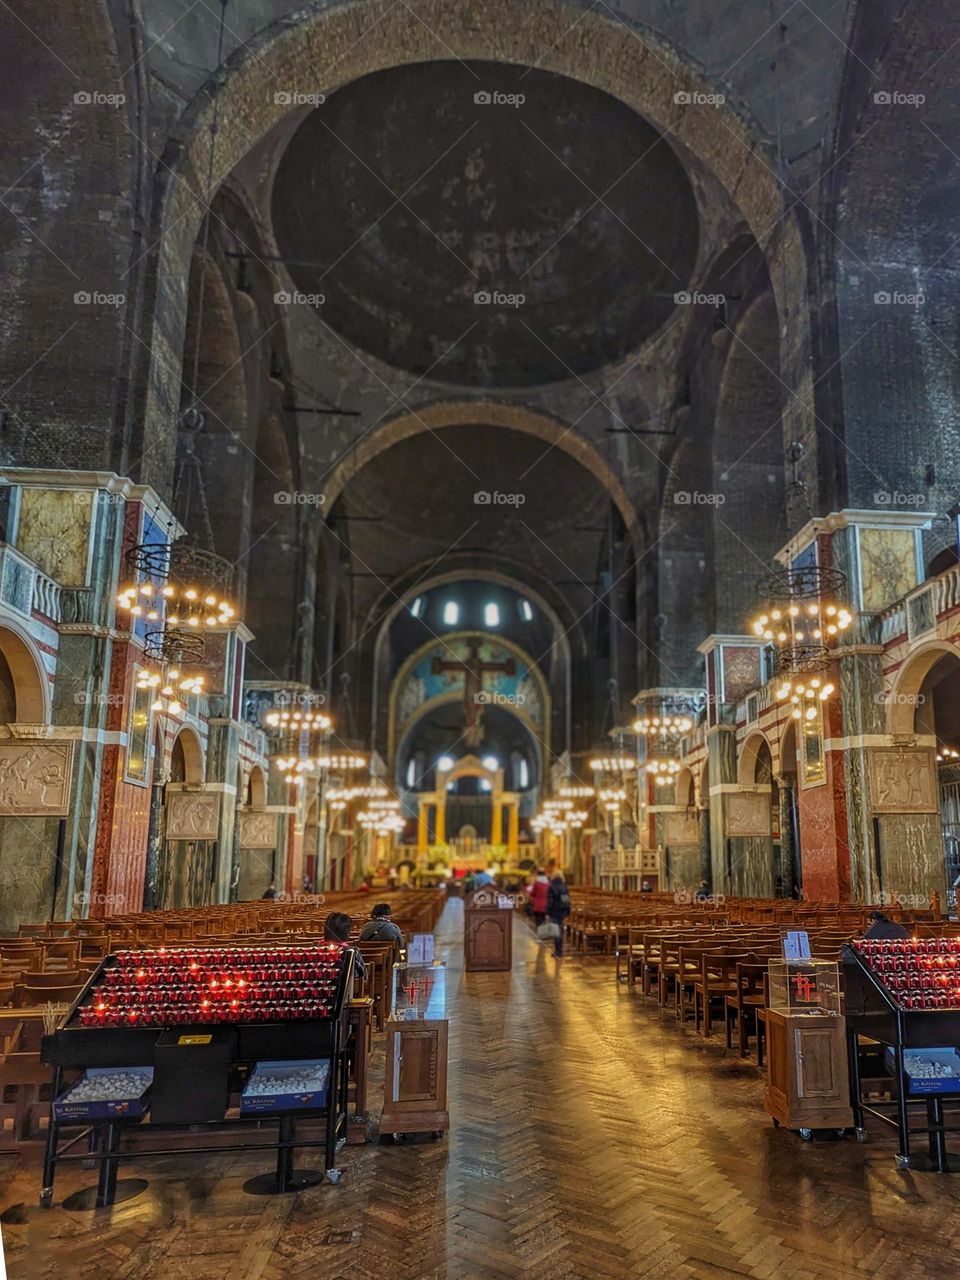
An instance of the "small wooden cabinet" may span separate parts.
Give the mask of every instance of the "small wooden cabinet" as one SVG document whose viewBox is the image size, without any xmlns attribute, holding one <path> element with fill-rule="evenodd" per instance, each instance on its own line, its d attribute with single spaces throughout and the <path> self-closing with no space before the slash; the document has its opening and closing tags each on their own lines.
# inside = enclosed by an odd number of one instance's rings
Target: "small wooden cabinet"
<svg viewBox="0 0 960 1280">
<path fill-rule="evenodd" d="M 466 971 L 485 972 L 510 971 L 512 966 L 513 911 L 509 907 L 498 907 L 492 894 L 479 892 L 467 898 L 464 915 L 464 958 Z"/>
<path fill-rule="evenodd" d="M 827 1014 L 785 1013 L 769 1009 L 766 1014 L 768 1086 L 764 1108 L 778 1122 L 789 1128 L 804 1131 L 819 1129 L 852 1127 L 853 1118 L 849 1095 L 848 1060 L 844 1017 Z"/>
<path fill-rule="evenodd" d="M 444 1132 L 449 1128 L 447 1095 L 448 1020 L 411 1020 L 407 1021 L 389 1021 L 386 1026 L 387 1045 L 384 1107 L 380 1122 L 380 1133 Z"/>
</svg>

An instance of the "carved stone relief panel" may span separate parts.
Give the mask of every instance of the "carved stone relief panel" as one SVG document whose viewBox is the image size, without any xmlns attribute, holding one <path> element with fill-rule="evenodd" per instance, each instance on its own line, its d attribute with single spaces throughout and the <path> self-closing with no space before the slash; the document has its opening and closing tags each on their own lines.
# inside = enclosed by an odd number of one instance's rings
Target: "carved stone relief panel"
<svg viewBox="0 0 960 1280">
<path fill-rule="evenodd" d="M 937 812 L 938 807 L 937 784 L 933 751 L 917 748 L 877 748 L 872 751 L 870 759 L 871 796 L 874 812 L 881 813 Z"/>
<path fill-rule="evenodd" d="M 769 793 L 743 793 L 727 793 L 726 798 L 726 835 L 735 837 L 760 836 L 769 835 L 771 831 L 771 802 Z"/>
<path fill-rule="evenodd" d="M 69 811 L 71 788 L 73 743 L 60 741 L 37 742 L 26 739 L 0 740 L 0 816 L 65 816 Z"/>
<path fill-rule="evenodd" d="M 168 795 L 165 832 L 167 840 L 212 840 L 218 838 L 219 826 L 220 794 L 213 792 L 185 792 L 172 792 Z"/>
<path fill-rule="evenodd" d="M 244 848 L 275 848 L 277 841 L 277 822 L 275 813 L 253 811 L 240 813 L 240 846 Z"/>
</svg>

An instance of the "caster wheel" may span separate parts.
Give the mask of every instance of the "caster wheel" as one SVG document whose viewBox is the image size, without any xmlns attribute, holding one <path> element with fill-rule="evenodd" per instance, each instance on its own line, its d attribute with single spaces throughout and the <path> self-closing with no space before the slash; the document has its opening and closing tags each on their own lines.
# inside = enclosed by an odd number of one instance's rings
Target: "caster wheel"
<svg viewBox="0 0 960 1280">
<path fill-rule="evenodd" d="M 836 1137 L 842 1139 L 846 1137 L 847 1133 L 846 1128 L 839 1128 L 835 1131 L 836 1133 Z"/>
<path fill-rule="evenodd" d="M 809 1128 L 801 1128 L 797 1131 L 803 1141 L 811 1141 L 813 1138 L 813 1130 Z"/>
<path fill-rule="evenodd" d="M 333 1185 L 340 1183 L 343 1175 L 341 1170 L 334 1169 L 326 1170 L 326 1181 Z"/>
<path fill-rule="evenodd" d="M 430 1136 L 432 1141 L 437 1141 L 441 1139 L 443 1135 L 442 1131 L 433 1131 Z"/>
<path fill-rule="evenodd" d="M 780 1128 L 780 1122 L 776 1117 L 772 1118 L 772 1123 L 774 1128 Z"/>
<path fill-rule="evenodd" d="M 39 1201 L 40 1207 L 45 1208 L 50 1208 L 53 1203 L 53 1192 L 52 1188 L 47 1188 L 42 1190 Z"/>
<path fill-rule="evenodd" d="M 855 1132 L 858 1143 L 866 1143 L 868 1140 L 867 1132 L 865 1128 L 856 1128 Z"/>
<path fill-rule="evenodd" d="M 895 1164 L 898 1169 L 908 1169 L 910 1166 L 910 1157 L 899 1154 L 895 1154 Z"/>
</svg>

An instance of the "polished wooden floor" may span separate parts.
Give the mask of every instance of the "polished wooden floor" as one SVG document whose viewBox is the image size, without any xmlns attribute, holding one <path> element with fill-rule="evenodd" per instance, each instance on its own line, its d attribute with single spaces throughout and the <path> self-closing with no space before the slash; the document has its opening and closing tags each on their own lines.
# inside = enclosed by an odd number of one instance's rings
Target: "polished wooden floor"
<svg viewBox="0 0 960 1280">
<path fill-rule="evenodd" d="M 343 1182 L 288 1197 L 263 1199 L 246 1196 L 240 1185 L 265 1162 L 255 1155 L 138 1165 L 151 1187 L 140 1199 L 96 1215 L 35 1208 L 40 1172 L 33 1156 L 12 1173 L 10 1158 L 0 1155 L 0 1209 L 24 1201 L 26 1222 L 2 1228 L 11 1280 L 57 1277 L 73 1280 L 377 1280 L 642 1277 L 755 1277 L 759 1280 L 865 1277 L 917 1280 L 960 1276 L 960 1177 L 898 1172 L 889 1137 L 808 1145 L 771 1125 L 761 1109 L 762 1085 L 754 1069 L 669 1022 L 615 983 L 607 961 L 555 960 L 517 919 L 513 974 L 467 975 L 461 970 L 461 905 L 450 903 L 440 925 L 451 968 L 451 1135 L 435 1144 L 353 1147 L 342 1153 Z M 78 1170 L 58 1177 L 57 1202 L 92 1176 Z"/>
</svg>

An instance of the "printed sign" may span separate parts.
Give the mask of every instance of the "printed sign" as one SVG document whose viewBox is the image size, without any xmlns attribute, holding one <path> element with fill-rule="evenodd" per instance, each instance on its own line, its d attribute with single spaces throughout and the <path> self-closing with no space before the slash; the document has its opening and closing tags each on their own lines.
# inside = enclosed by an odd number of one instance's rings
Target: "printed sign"
<svg viewBox="0 0 960 1280">
<path fill-rule="evenodd" d="M 785 960 L 805 962 L 810 960 L 811 956 L 809 937 L 807 931 L 787 931 L 783 938 L 783 954 Z"/>
<path fill-rule="evenodd" d="M 409 940 L 407 946 L 407 964 L 412 965 L 432 965 L 434 960 L 434 934 L 413 934 Z"/>
</svg>

